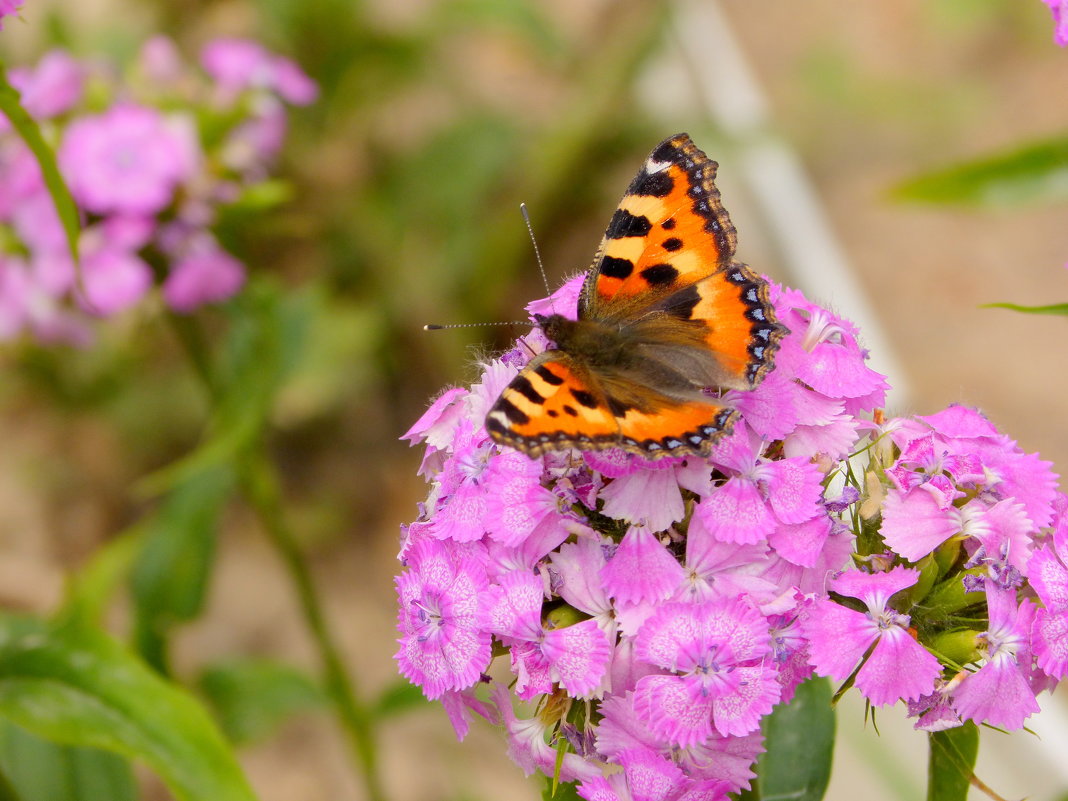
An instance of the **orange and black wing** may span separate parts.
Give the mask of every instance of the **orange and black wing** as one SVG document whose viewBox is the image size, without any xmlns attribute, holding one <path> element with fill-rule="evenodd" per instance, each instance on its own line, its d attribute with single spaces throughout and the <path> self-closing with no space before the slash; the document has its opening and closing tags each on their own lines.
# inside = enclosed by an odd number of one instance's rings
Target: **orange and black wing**
<svg viewBox="0 0 1068 801">
<path fill-rule="evenodd" d="M 579 307 L 579 318 L 615 323 L 630 330 L 636 340 L 651 339 L 658 345 L 708 349 L 718 361 L 716 388 L 753 388 L 772 365 L 773 354 L 786 330 L 777 322 L 765 281 L 745 265 L 733 260 L 737 237 L 714 182 L 717 166 L 683 133 L 658 144 L 632 181 L 609 225 L 583 289 Z"/>
<path fill-rule="evenodd" d="M 605 396 L 583 366 L 562 350 L 548 350 L 536 356 L 505 389 L 486 417 L 486 429 L 494 440 L 522 451 L 534 458 L 548 450 L 568 448 L 599 449 L 617 446 L 619 442 L 620 428 Z"/>
<path fill-rule="evenodd" d="M 710 398 L 699 401 L 675 401 L 653 393 L 635 393 L 635 387 L 612 386 L 617 382 L 600 380 L 569 355 L 561 350 L 549 350 L 534 358 L 506 388 L 487 415 L 485 425 L 494 441 L 521 450 L 533 458 L 547 451 L 573 447 L 586 450 L 620 448 L 650 459 L 699 453 L 706 454 L 717 436 L 731 427 L 738 412 Z"/>
</svg>

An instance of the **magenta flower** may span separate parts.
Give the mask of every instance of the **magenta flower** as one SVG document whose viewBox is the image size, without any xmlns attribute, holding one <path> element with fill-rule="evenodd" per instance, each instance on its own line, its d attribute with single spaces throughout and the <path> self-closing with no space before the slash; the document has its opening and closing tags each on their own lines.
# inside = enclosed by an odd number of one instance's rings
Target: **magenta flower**
<svg viewBox="0 0 1068 801">
<path fill-rule="evenodd" d="M 512 653 L 530 678 L 515 688 L 521 697 L 551 691 L 550 682 L 557 682 L 575 697 L 589 697 L 595 692 L 606 675 L 611 657 L 611 647 L 605 634 L 592 618 L 560 628 L 545 627 L 541 620 L 541 609 L 544 592 L 541 578 L 525 571 L 514 571 L 503 576 L 487 593 L 487 612 L 490 632 L 522 647 Z"/>
<path fill-rule="evenodd" d="M 80 118 L 68 127 L 58 154 L 60 163 L 75 199 L 88 210 L 99 213 L 155 214 L 170 203 L 179 184 L 190 177 L 197 167 L 199 148 L 187 123 L 179 119 L 169 119 L 155 109 L 123 103 L 102 114 Z"/>
<path fill-rule="evenodd" d="M 446 691 L 466 689 L 475 683 L 490 662 L 490 635 L 485 626 L 480 601 L 489 583 L 476 546 L 464 546 L 425 539 L 414 544 L 407 552 L 408 570 L 396 579 L 400 610 L 401 647 L 396 655 L 401 673 L 420 686 L 428 699 L 440 698 Z"/>
<path fill-rule="evenodd" d="M 817 673 L 841 681 L 849 677 L 871 647 L 875 646 L 856 674 L 856 685 L 860 692 L 876 706 L 888 705 L 900 699 L 915 699 L 932 691 L 935 680 L 941 672 L 941 664 L 908 632 L 909 616 L 898 612 L 888 605 L 891 596 L 915 584 L 919 577 L 918 571 L 899 566 L 886 573 L 866 573 L 851 571 L 840 574 L 830 585 L 835 592 L 861 600 L 868 607 L 866 612 L 855 611 L 827 599 L 816 601 L 802 627 L 809 641 L 810 659 Z"/>
<path fill-rule="evenodd" d="M 739 598 L 691 604 L 673 602 L 660 607 L 643 625 L 636 638 L 636 658 L 667 671 L 638 679 L 634 694 L 635 713 L 659 736 L 681 747 L 707 742 L 714 730 L 721 735 L 746 735 L 758 728 L 761 717 L 770 711 L 781 695 L 773 668 L 765 661 L 771 652 L 767 621 L 757 610 Z"/>
<path fill-rule="evenodd" d="M 273 55 L 256 42 L 249 40 L 224 38 L 211 41 L 201 52 L 201 62 L 207 73 L 215 79 L 227 99 L 231 99 L 245 89 L 262 89 L 275 92 L 284 100 L 295 105 L 305 105 L 314 101 L 319 93 L 316 84 L 291 60 Z"/>
<path fill-rule="evenodd" d="M 9 77 L 11 83 L 19 90 L 23 107 L 35 118 L 41 120 L 53 118 L 70 110 L 82 99 L 86 74 L 85 67 L 63 50 L 54 50 L 45 55 L 34 69 L 19 68 L 11 70 Z"/>
<path fill-rule="evenodd" d="M 1011 730 L 1020 728 L 1027 717 L 1040 710 L 1028 680 L 1031 662 L 1028 644 L 1035 606 L 1028 600 L 1017 603 L 1015 590 L 988 586 L 987 593 L 989 627 L 979 638 L 980 649 L 985 652 L 986 662 L 977 672 L 966 674 L 952 695 L 952 706 L 961 717 Z"/>
<path fill-rule="evenodd" d="M 772 538 L 778 528 L 805 523 L 825 513 L 821 504 L 823 473 L 807 458 L 767 459 L 760 457 L 745 423 L 738 423 L 733 433 L 721 442 L 714 451 L 713 460 L 728 477 L 724 483 L 711 491 L 695 511 L 695 515 L 713 537 L 726 543 L 753 544 Z"/>
<path fill-rule="evenodd" d="M 519 717 L 515 712 L 506 688 L 500 684 L 495 683 L 492 690 L 493 698 L 503 718 L 509 741 L 508 753 L 528 776 L 538 769 L 546 776 L 556 775 L 557 751 L 547 743 L 548 725 L 538 714 L 528 719 Z M 587 780 L 600 775 L 600 767 L 591 763 L 574 753 L 566 753 L 563 758 L 559 776 L 564 781 Z"/>
<path fill-rule="evenodd" d="M 854 327 L 791 291 L 772 286 L 777 312 L 791 326 L 774 369 L 754 391 L 727 393 L 742 417 L 707 457 L 672 458 L 651 462 L 621 451 L 552 451 L 534 460 L 492 442 L 484 427 L 485 416 L 509 381 L 549 343 L 537 328 L 498 359 L 487 362 L 477 384 L 443 392 L 404 438 L 426 446 L 419 472 L 431 485 L 418 519 L 405 528 L 402 559 L 426 539 L 478 550 L 486 577 L 482 623 L 510 672 L 512 692 L 496 684 L 492 696 L 508 730 L 511 756 L 526 770 L 556 776 L 557 754 L 564 753 L 564 776 L 577 779 L 579 795 L 591 801 L 720 799 L 749 786 L 762 718 L 815 671 L 854 684 L 875 706 L 905 700 L 923 728 L 934 731 L 960 725 L 962 716 L 1014 724 L 1049 678 L 1040 669 L 1065 672 L 1068 620 L 1065 506 L 1048 463 L 1022 451 L 979 413 L 962 407 L 886 423 L 875 412 L 888 385 L 868 367 Z M 944 681 L 960 664 L 943 664 L 923 645 L 966 629 L 985 614 L 973 591 L 977 582 L 995 592 L 1025 591 L 1029 574 L 1045 607 L 1036 612 L 1030 602 L 1006 611 L 993 604 L 980 647 L 987 658 L 972 672 Z M 575 314 L 580 277 L 527 309 L 536 314 Z M 458 732 L 465 732 L 473 694 L 458 688 L 443 695 Z M 989 709 L 990 687 L 1003 687 L 1015 701 L 1011 714 Z M 514 699 L 538 703 L 539 714 L 528 721 L 512 712 Z M 922 560 L 927 583 L 907 560 Z"/>
<path fill-rule="evenodd" d="M 245 267 L 242 263 L 221 248 L 209 237 L 193 247 L 187 255 L 176 260 L 163 284 L 163 297 L 171 308 L 182 313 L 189 313 L 206 304 L 227 300 L 240 290 L 246 279 Z"/>
<path fill-rule="evenodd" d="M 634 710 L 633 693 L 610 697 L 602 705 L 603 718 L 596 727 L 596 750 L 612 762 L 620 762 L 624 753 L 638 749 L 655 752 L 674 761 L 690 779 L 697 781 L 722 781 L 729 793 L 748 788 L 755 775 L 752 769 L 757 757 L 762 751 L 762 734 L 758 731 L 747 735 L 724 737 L 714 732 L 705 742 L 684 747 L 674 746 L 655 735 Z"/>
<path fill-rule="evenodd" d="M 1068 46 L 1068 0 L 1043 0 L 1050 9 L 1052 14 L 1055 28 L 1054 35 L 1054 39 L 1055 43 L 1061 46 Z"/>
</svg>

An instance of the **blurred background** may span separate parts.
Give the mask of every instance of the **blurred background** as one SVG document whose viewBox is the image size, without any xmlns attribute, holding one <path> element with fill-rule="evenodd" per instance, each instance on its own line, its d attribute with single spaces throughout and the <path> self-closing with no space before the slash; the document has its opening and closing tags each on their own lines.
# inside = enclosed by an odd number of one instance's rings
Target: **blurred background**
<svg viewBox="0 0 1068 801">
<path fill-rule="evenodd" d="M 683 129 L 720 165 L 719 186 L 739 233 L 739 255 L 756 269 L 851 317 L 895 390 L 890 411 L 932 413 L 955 401 L 980 407 L 1026 450 L 1068 465 L 1064 320 L 979 307 L 996 300 L 1037 305 L 1068 300 L 1068 231 L 1063 204 L 948 207 L 894 201 L 892 188 L 919 173 L 1063 133 L 1068 54 L 1053 46 L 1048 10 L 1039 0 L 901 0 L 897 3 L 601 0 L 94 0 L 76 4 L 29 0 L 0 36 L 0 56 L 9 66 L 34 62 L 51 47 L 129 59 L 148 35 L 164 31 L 191 60 L 205 42 L 222 35 L 251 36 L 298 62 L 321 86 L 320 101 L 293 113 L 282 173 L 295 180 L 294 198 L 232 243 L 258 280 L 283 289 L 293 306 L 291 367 L 270 408 L 270 448 L 281 466 L 289 509 L 360 691 L 372 696 L 395 683 L 393 577 L 399 524 L 413 518 L 426 489 L 416 472 L 421 455 L 397 440 L 441 387 L 470 380 L 475 355 L 503 346 L 515 332 L 490 328 L 424 334 L 422 324 L 515 319 L 526 303 L 545 293 L 517 205 L 528 205 L 551 284 L 587 267 L 614 205 L 652 146 Z M 58 605 L 65 575 L 146 511 L 136 480 L 187 453 L 201 437 L 207 408 L 167 328 L 143 310 L 108 324 L 91 350 L 5 346 L 0 353 L 0 598 L 9 607 L 44 613 Z M 252 656 L 312 670 L 316 666 L 286 577 L 246 509 L 235 503 L 223 514 L 203 606 L 174 632 L 174 672 L 196 686 L 215 663 Z M 458 746 L 439 705 L 413 708 L 383 730 L 383 773 L 392 799 L 537 799 L 541 790 L 508 761 L 500 735 L 476 723 L 467 742 Z M 361 798 L 333 722 L 309 703 L 303 712 L 249 736 L 241 754 L 253 784 L 265 801 Z M 911 799 L 923 794 L 925 740 L 888 712 L 864 732 L 840 739 L 830 798 Z M 1050 757 L 1068 736 L 1054 710 L 1053 725 L 1037 737 L 983 732 L 979 776 L 1006 797 L 1054 798 L 1068 783 L 1065 766 Z M 842 729 L 860 730 L 863 711 L 847 706 L 839 717 Z M 129 612 L 120 604 L 113 613 L 120 632 Z"/>
</svg>

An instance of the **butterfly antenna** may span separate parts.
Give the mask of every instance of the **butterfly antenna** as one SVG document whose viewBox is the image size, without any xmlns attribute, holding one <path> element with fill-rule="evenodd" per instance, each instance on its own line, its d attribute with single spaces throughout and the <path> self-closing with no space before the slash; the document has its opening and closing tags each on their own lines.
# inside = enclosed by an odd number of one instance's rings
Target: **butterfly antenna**
<svg viewBox="0 0 1068 801">
<path fill-rule="evenodd" d="M 520 203 L 520 210 L 526 225 L 533 247 L 536 259 L 545 287 L 547 295 L 552 294 L 542 260 L 527 208 L 525 203 Z"/>
<path fill-rule="evenodd" d="M 530 321 L 501 321 L 497 322 L 474 323 L 460 324 L 447 324 L 443 325 L 435 324 L 427 324 L 423 326 L 423 330 L 427 331 L 474 327 L 490 326 L 505 325 L 512 326 L 516 325 L 529 327 L 535 324 Z"/>
</svg>

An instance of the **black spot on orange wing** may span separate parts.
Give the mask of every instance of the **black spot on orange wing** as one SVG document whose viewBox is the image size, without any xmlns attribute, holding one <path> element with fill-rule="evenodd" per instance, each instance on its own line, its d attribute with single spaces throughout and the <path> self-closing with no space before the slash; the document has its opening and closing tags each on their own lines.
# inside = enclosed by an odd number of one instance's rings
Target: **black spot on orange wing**
<svg viewBox="0 0 1068 801">
<path fill-rule="evenodd" d="M 585 390 L 572 387 L 570 390 L 572 397 L 581 405 L 589 409 L 596 409 L 599 405 L 593 394 Z"/>
<path fill-rule="evenodd" d="M 533 386 L 527 377 L 520 375 L 515 378 L 509 387 L 518 392 L 533 403 L 540 405 L 544 403 L 545 399 Z"/>
<path fill-rule="evenodd" d="M 656 185 L 671 189 L 665 193 L 628 192 L 623 198 L 609 225 L 598 254 L 582 306 L 591 316 L 610 316 L 625 308 L 640 308 L 642 295 L 651 290 L 679 289 L 706 277 L 730 262 L 736 243 L 735 232 L 714 182 L 717 165 L 695 146 L 686 134 L 680 134 L 661 143 L 642 167 L 631 189 L 645 188 L 654 176 L 663 176 Z M 661 266 L 670 252 L 670 266 L 677 272 L 671 283 L 660 277 L 668 274 Z M 634 266 L 628 277 L 621 277 L 617 260 L 626 260 Z M 673 232 L 667 239 L 651 235 L 655 227 Z M 652 281 L 645 279 L 645 271 L 651 268 Z M 614 301 L 618 303 L 615 312 L 608 310 Z"/>
<path fill-rule="evenodd" d="M 550 385 L 559 386 L 564 382 L 564 378 L 554 372 L 546 365 L 542 364 L 534 368 L 533 372 Z"/>
<path fill-rule="evenodd" d="M 645 195 L 656 197 L 664 197 L 670 194 L 674 187 L 674 180 L 666 172 L 649 173 L 643 168 L 629 186 L 627 192 L 628 194 Z"/>
<path fill-rule="evenodd" d="M 605 235 L 609 239 L 618 239 L 634 237 L 645 237 L 651 229 L 651 223 L 645 215 L 635 215 L 624 209 L 616 209 Z"/>
<path fill-rule="evenodd" d="M 629 277 L 633 269 L 633 264 L 630 260 L 608 256 L 601 262 L 600 274 L 612 278 L 623 280 Z"/>
<path fill-rule="evenodd" d="M 642 278 L 652 286 L 664 286 L 669 285 L 675 282 L 679 275 L 678 270 L 670 264 L 662 263 L 658 263 L 644 268 L 640 274 Z"/>
</svg>

